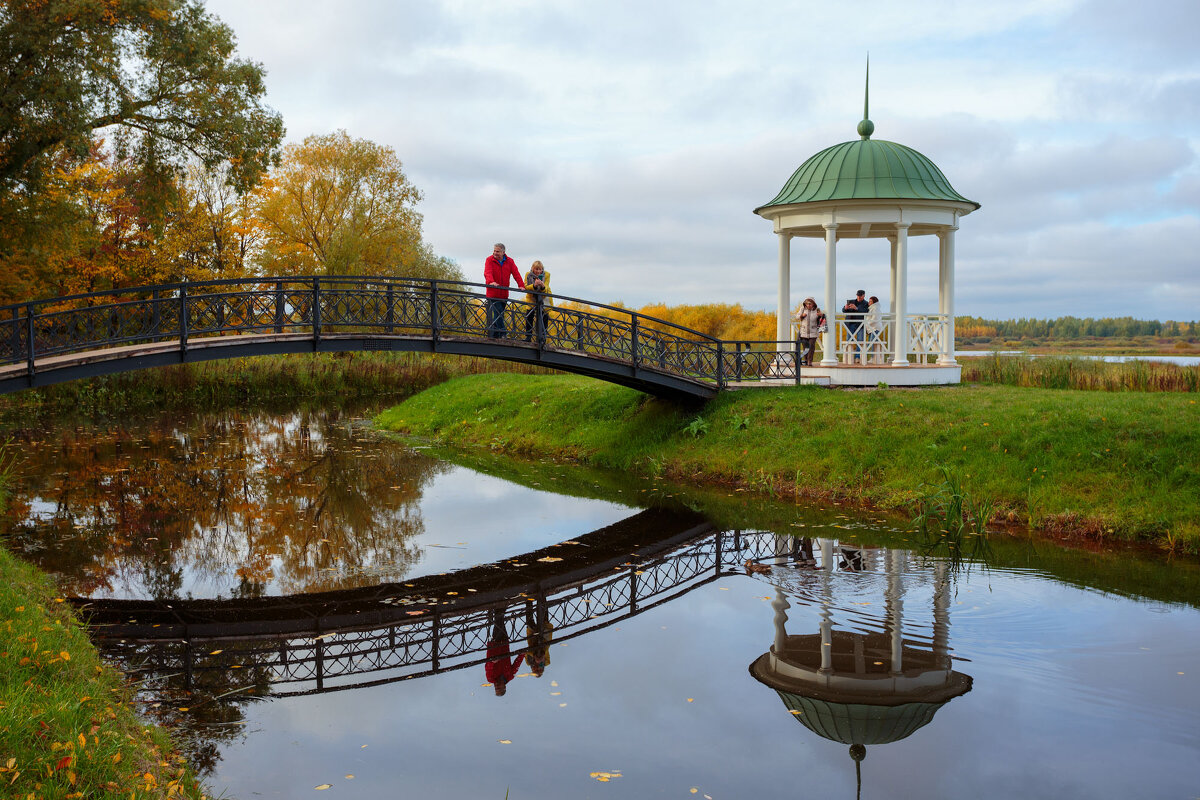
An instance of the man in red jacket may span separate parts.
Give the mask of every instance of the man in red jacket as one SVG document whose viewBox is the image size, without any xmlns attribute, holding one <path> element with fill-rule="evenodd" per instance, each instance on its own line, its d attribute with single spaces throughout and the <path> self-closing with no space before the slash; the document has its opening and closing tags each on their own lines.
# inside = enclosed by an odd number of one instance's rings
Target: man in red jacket
<svg viewBox="0 0 1200 800">
<path fill-rule="evenodd" d="M 487 303 L 487 330 L 489 338 L 503 338 L 507 336 L 507 328 L 504 314 L 509 294 L 508 289 L 510 278 L 514 278 L 520 290 L 526 287 L 513 259 L 507 257 L 505 245 L 501 243 L 495 243 L 492 255 L 485 259 L 484 276 L 487 287 L 486 291 Z"/>
</svg>

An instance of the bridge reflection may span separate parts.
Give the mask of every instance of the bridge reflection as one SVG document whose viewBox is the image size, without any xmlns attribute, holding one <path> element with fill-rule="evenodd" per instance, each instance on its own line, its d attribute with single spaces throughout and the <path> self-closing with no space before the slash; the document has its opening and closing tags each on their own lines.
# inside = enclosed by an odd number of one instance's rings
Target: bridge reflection
<svg viewBox="0 0 1200 800">
<path fill-rule="evenodd" d="M 203 768 L 215 754 L 215 741 L 237 735 L 241 704 L 257 698 L 309 695 L 409 680 L 466 668 L 481 668 L 499 695 L 522 666 L 538 677 L 548 668 L 550 647 L 617 623 L 674 600 L 721 577 L 750 572 L 776 585 L 774 645 L 749 668 L 754 678 L 777 691 L 787 710 L 815 734 L 852 745 L 851 756 L 860 761 L 867 745 L 900 740 L 931 721 L 938 708 L 971 688 L 971 678 L 952 669 L 948 635 L 948 593 L 953 576 L 945 563 L 936 560 L 910 578 L 932 596 L 933 627 L 906 626 L 902 618 L 907 563 L 906 551 L 842 547 L 832 540 L 802 538 L 759 531 L 720 531 L 695 512 L 650 508 L 591 534 L 512 558 L 446 575 L 433 575 L 398 584 L 288 597 L 206 601 L 81 601 L 100 651 L 138 683 L 142 694 L 189 742 L 190 757 Z M 815 634 L 789 635 L 785 628 L 792 601 L 820 612 L 819 630 Z M 854 609 L 853 597 L 881 595 L 882 616 Z M 840 608 L 848 630 L 835 631 L 833 618 Z"/>
<path fill-rule="evenodd" d="M 615 524 L 570 541 L 502 561 L 457 572 L 366 588 L 278 598 L 254 598 L 218 601 L 80 601 L 100 649 L 129 673 L 153 681 L 156 676 L 177 675 L 187 691 L 220 685 L 234 669 L 262 676 L 275 695 L 309 694 L 415 678 L 484 663 L 499 626 L 509 642 L 525 642 L 531 613 L 561 642 L 640 613 L 732 572 L 745 560 L 773 551 L 773 535 L 717 531 L 700 514 L 651 508 Z M 536 642 L 511 650 L 516 655 L 537 648 Z"/>
</svg>

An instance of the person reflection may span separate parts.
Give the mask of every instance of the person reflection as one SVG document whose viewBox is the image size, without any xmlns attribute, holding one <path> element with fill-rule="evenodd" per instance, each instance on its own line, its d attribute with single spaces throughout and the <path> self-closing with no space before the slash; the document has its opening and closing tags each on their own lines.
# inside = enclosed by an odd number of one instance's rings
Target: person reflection
<svg viewBox="0 0 1200 800">
<path fill-rule="evenodd" d="M 802 569 L 818 570 L 818 568 L 813 549 L 813 539 L 809 537 L 801 537 L 799 545 L 800 552 L 797 561 L 797 566 Z"/>
<path fill-rule="evenodd" d="M 523 659 L 523 655 L 519 654 L 509 663 L 510 642 L 505 619 L 505 607 L 489 609 L 488 618 L 491 630 L 491 637 L 487 646 L 487 660 L 485 664 L 485 679 L 493 685 L 496 696 L 504 696 L 507 685 L 516 675 Z"/>
<path fill-rule="evenodd" d="M 525 604 L 526 636 L 527 651 L 525 655 L 526 662 L 535 677 L 541 677 L 550 662 L 549 649 L 553 628 L 549 621 L 545 595 L 539 592 L 536 598 L 536 607 L 534 599 L 526 599 Z"/>
</svg>

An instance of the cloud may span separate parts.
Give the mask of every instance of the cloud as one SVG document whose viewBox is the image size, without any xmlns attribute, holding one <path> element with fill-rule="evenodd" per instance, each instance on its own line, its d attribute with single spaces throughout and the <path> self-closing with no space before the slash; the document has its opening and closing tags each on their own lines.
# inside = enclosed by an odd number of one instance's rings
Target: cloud
<svg viewBox="0 0 1200 800">
<path fill-rule="evenodd" d="M 1200 60 L 1191 42 L 1200 8 L 1189 1 L 1154 0 L 1135 6 L 1108 0 L 975 4 L 938 0 L 902 7 L 876 0 L 849 17 L 835 6 L 781 6 L 767 17 L 749 16 L 735 2 L 617 2 L 585 7 L 554 0 L 526 0 L 512 4 L 355 2 L 333 6 L 311 2 L 209 0 L 208 7 L 235 28 L 242 53 L 267 65 L 270 102 L 283 113 L 292 139 L 337 128 L 393 147 L 426 197 L 420 209 L 430 243 L 475 277 L 492 241 L 506 240 L 520 265 L 540 257 L 554 273 L 557 292 L 632 303 L 738 301 L 751 308 L 774 308 L 777 246 L 768 223 L 753 215 L 805 159 L 826 147 L 854 137 L 863 97 L 863 56 L 872 51 L 871 105 L 877 137 L 910 145 L 936 162 L 957 190 L 984 206 L 964 220 L 958 239 L 960 311 L 986 316 L 1012 315 L 1022 302 L 1056 308 L 1038 299 L 1074 285 L 1073 314 L 1156 316 L 1164 286 L 1192 298 L 1194 258 L 1183 246 L 1200 222 L 1196 122 L 1200 115 Z M 886 247 L 847 247 L 839 265 L 839 292 L 858 283 L 886 286 Z M 794 290 L 821 293 L 823 253 L 795 243 Z M 910 307 L 936 308 L 935 281 L 923 265 L 913 273 Z M 1116 294 L 1096 276 L 1119 276 L 1136 254 L 1142 264 Z M 933 246 L 913 241 L 913 258 L 937 265 Z"/>
</svg>

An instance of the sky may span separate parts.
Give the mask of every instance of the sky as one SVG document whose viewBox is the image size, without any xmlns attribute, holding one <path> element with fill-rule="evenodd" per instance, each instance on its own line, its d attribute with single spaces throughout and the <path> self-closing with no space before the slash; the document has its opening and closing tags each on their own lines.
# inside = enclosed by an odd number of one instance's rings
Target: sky
<svg viewBox="0 0 1200 800">
<path fill-rule="evenodd" d="M 425 240 L 477 281 L 494 242 L 503 242 L 523 272 L 535 258 L 544 262 L 556 294 L 627 304 L 738 303 L 749 309 L 775 309 L 779 250 L 770 222 L 755 215 L 806 159 L 828 146 L 859 137 L 866 57 L 870 54 L 870 113 L 877 139 L 899 142 L 933 159 L 959 193 L 982 205 L 962 220 L 956 238 L 956 313 L 988 318 L 1117 317 L 1199 320 L 1200 308 L 1200 2 L 1190 0 L 1009 0 L 993 3 L 946 0 L 748 3 L 662 0 L 467 2 L 463 0 L 206 0 L 207 8 L 235 31 L 239 54 L 266 68 L 267 103 L 283 115 L 289 143 L 336 130 L 392 147 L 420 191 Z M 887 300 L 889 251 L 886 239 L 839 242 L 837 297 L 862 289 Z M 937 312 L 937 237 L 909 240 L 909 313 Z M 820 240 L 794 239 L 792 246 L 792 303 L 824 293 L 824 247 Z"/>
</svg>

